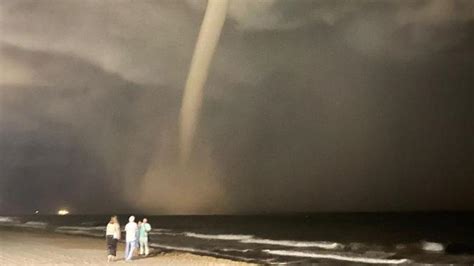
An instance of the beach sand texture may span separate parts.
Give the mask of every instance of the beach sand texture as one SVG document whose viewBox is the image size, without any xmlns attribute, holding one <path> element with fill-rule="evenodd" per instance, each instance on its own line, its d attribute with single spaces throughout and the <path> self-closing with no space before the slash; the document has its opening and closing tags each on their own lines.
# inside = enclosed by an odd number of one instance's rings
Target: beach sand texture
<svg viewBox="0 0 474 266">
<path fill-rule="evenodd" d="M 105 244 L 105 240 L 96 239 L 84 237 L 42 233 L 37 233 L 16 231 L 0 230 L 0 265 L 7 265 L 107 265 L 122 264 L 133 265 L 137 264 L 142 265 L 249 265 L 251 264 L 223 259 L 178 252 L 157 252 L 146 258 L 140 257 L 130 263 L 123 261 L 124 245 L 120 242 L 117 254 L 118 262 L 107 263 L 107 256 Z"/>
</svg>

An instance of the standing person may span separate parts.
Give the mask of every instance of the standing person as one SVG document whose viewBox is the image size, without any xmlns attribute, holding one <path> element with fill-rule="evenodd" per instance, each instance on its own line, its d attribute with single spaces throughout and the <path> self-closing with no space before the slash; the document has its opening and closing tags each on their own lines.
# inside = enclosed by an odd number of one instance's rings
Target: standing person
<svg viewBox="0 0 474 266">
<path fill-rule="evenodd" d="M 129 223 L 125 226 L 126 236 L 126 241 L 125 258 L 126 262 L 131 260 L 133 256 L 133 252 L 136 246 L 137 242 L 137 231 L 138 227 L 136 223 L 133 221 L 135 221 L 135 217 L 130 215 L 129 219 Z"/>
<path fill-rule="evenodd" d="M 139 229 L 139 236 L 140 250 L 139 254 L 142 255 L 148 256 L 149 252 L 148 239 L 148 234 L 151 230 L 151 226 L 148 222 L 147 224 L 147 218 L 144 218 L 142 223 Z"/>
<path fill-rule="evenodd" d="M 108 253 L 108 262 L 115 260 L 116 256 L 117 244 L 120 238 L 120 225 L 118 221 L 117 216 L 112 216 L 106 228 L 106 237 Z"/>
<path fill-rule="evenodd" d="M 136 235 L 136 240 L 137 238 L 136 242 L 137 252 L 137 254 L 140 246 L 140 242 L 139 239 L 140 229 L 142 225 L 142 221 L 138 221 L 138 225 Z M 139 255 L 138 253 L 137 256 Z"/>
</svg>

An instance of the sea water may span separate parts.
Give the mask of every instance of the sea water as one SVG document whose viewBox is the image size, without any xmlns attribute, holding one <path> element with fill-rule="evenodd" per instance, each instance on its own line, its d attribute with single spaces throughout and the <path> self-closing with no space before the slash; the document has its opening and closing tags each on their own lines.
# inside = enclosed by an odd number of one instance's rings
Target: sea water
<svg viewBox="0 0 474 266">
<path fill-rule="evenodd" d="M 474 263 L 474 214 L 466 212 L 462 213 L 438 213 L 366 213 L 275 215 L 213 216 L 146 216 L 153 228 L 150 234 L 150 246 L 159 250 L 175 250 L 251 262 L 270 264 L 330 262 L 345 263 L 387 264 L 420 263 Z M 5 227 L 13 227 L 25 230 L 40 230 L 58 233 L 104 238 L 105 227 L 109 219 L 108 215 L 92 215 L 42 216 L 0 216 L 0 226 Z M 129 215 L 118 215 L 123 229 Z M 139 221 L 144 215 L 135 215 Z"/>
</svg>

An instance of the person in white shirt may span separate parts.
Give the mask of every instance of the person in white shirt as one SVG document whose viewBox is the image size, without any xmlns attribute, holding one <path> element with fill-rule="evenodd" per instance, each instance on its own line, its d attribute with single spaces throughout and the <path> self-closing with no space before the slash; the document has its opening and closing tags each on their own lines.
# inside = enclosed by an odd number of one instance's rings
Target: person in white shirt
<svg viewBox="0 0 474 266">
<path fill-rule="evenodd" d="M 106 231 L 106 237 L 108 252 L 108 262 L 115 260 L 116 254 L 117 244 L 120 237 L 121 232 L 120 231 L 120 225 L 118 221 L 117 216 L 112 216 L 109 223 L 107 224 Z"/>
<path fill-rule="evenodd" d="M 133 221 L 135 221 L 135 217 L 130 215 L 129 219 L 129 223 L 125 226 L 126 238 L 125 260 L 128 261 L 132 259 L 133 254 L 135 247 L 136 249 L 137 241 L 137 233 L 138 227 L 136 223 Z"/>
</svg>

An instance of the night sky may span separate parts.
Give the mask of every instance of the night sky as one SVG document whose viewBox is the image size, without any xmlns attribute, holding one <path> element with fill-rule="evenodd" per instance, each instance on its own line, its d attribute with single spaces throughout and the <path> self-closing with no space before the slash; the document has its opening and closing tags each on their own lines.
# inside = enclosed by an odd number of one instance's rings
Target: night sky
<svg viewBox="0 0 474 266">
<path fill-rule="evenodd" d="M 282 212 L 356 211 L 470 210 L 474 207 L 474 0 L 385 1 L 231 0 L 227 17 L 205 88 L 204 101 L 189 166 L 184 170 L 178 161 L 178 122 L 184 86 L 206 4 L 205 0 L 115 1 L 32 1 L 0 1 L 0 213 L 54 212 L 63 206 L 76 213 L 140 212 L 162 214 L 265 213 Z"/>
</svg>

